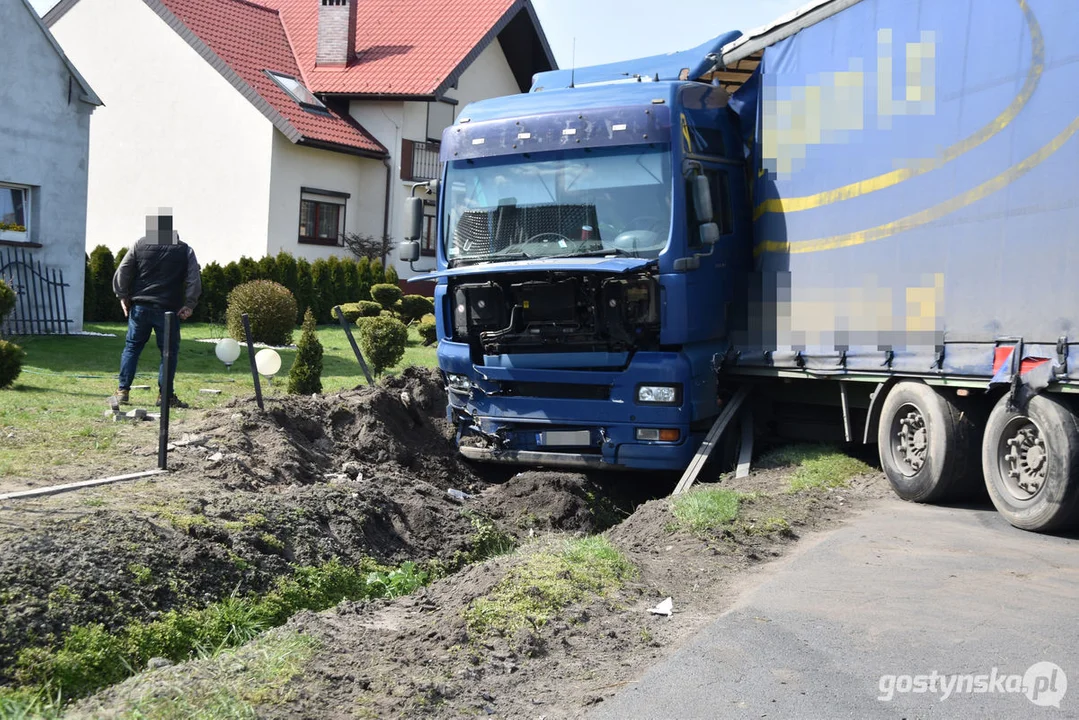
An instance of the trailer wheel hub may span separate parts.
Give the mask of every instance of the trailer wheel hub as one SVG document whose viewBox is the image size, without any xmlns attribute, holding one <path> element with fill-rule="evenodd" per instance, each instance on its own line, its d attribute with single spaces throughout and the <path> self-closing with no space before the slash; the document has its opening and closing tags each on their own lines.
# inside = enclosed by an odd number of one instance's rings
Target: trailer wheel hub
<svg viewBox="0 0 1079 720">
<path fill-rule="evenodd" d="M 1037 426 L 1027 418 L 1019 417 L 1012 421 L 1002 435 L 999 453 L 1000 466 L 1007 488 L 1019 500 L 1029 500 L 1041 490 L 1046 478 L 1048 467 L 1048 454 L 1045 443 Z"/>
<path fill-rule="evenodd" d="M 928 447 L 928 434 L 924 417 L 920 411 L 912 405 L 908 405 L 897 413 L 893 429 L 897 438 L 897 442 L 894 455 L 897 461 L 909 468 L 911 474 L 915 474 L 921 470 L 925 463 Z"/>
</svg>

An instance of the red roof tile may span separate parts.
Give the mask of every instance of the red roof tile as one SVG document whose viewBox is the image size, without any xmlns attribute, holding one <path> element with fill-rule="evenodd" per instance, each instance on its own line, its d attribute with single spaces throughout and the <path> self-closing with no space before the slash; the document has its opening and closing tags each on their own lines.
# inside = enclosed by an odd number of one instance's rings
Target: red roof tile
<svg viewBox="0 0 1079 720">
<path fill-rule="evenodd" d="M 339 145 L 384 155 L 386 149 L 352 119 L 333 112 L 326 114 L 305 111 L 263 71 L 269 70 L 298 77 L 302 75 L 280 17 L 277 10 L 241 0 L 161 0 L 166 7 L 260 96 L 306 139 Z M 318 0 L 308 0 L 313 12 Z"/>
<path fill-rule="evenodd" d="M 315 68 L 319 0 L 260 0 L 266 5 L 279 9 L 309 88 L 318 93 L 389 95 L 432 95 L 453 72 L 512 9 L 525 6 L 520 0 L 357 0 L 356 58 L 347 68 Z"/>
</svg>

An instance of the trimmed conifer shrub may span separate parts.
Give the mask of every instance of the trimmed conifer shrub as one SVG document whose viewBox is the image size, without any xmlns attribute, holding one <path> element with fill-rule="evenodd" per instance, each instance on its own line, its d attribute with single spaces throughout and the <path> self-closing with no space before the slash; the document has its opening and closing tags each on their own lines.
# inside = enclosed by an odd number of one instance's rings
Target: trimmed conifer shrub
<svg viewBox="0 0 1079 720">
<path fill-rule="evenodd" d="M 17 297 L 13 289 L 0 277 L 0 322 L 15 308 Z"/>
<path fill-rule="evenodd" d="M 19 346 L 11 342 L 0 339 L 0 389 L 10 387 L 20 374 L 25 356 L 23 349 Z"/>
<path fill-rule="evenodd" d="M 429 314 L 433 314 L 434 310 L 433 299 L 418 295 L 405 295 L 400 302 L 400 311 L 403 318 L 406 322 L 410 322 L 418 320 Z"/>
<path fill-rule="evenodd" d="M 361 318 L 358 324 L 360 337 L 359 342 L 363 354 L 375 374 L 380 375 L 387 369 L 397 364 L 403 356 L 407 342 L 408 332 L 406 326 L 396 318 L 385 316 Z"/>
<path fill-rule="evenodd" d="M 423 341 L 424 346 L 428 346 L 435 343 L 437 340 L 436 317 L 432 314 L 427 314 L 422 317 L 417 325 L 417 329 Z"/>
<path fill-rule="evenodd" d="M 229 293 L 226 320 L 229 335 L 241 342 L 246 340 L 241 316 L 246 313 L 249 317 L 253 342 L 260 342 L 270 345 L 281 346 L 290 344 L 295 326 L 294 320 L 297 314 L 295 298 L 287 288 L 275 282 L 264 280 L 255 280 L 238 286 Z"/>
<path fill-rule="evenodd" d="M 307 395 L 322 392 L 321 375 L 323 363 L 323 349 L 316 332 L 316 321 L 311 309 L 307 308 L 304 315 L 301 337 L 297 346 L 297 354 L 289 373 L 288 392 L 292 394 L 303 394 Z"/>
<path fill-rule="evenodd" d="M 385 283 L 381 283 L 372 286 L 371 291 L 372 299 L 380 304 L 383 308 L 388 310 L 393 309 L 394 305 L 402 298 L 402 293 L 400 289 L 397 285 Z"/>
</svg>

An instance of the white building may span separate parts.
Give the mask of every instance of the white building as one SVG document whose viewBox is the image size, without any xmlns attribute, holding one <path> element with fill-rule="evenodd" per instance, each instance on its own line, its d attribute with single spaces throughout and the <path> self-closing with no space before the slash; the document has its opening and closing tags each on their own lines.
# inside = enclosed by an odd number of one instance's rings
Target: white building
<svg viewBox="0 0 1079 720">
<path fill-rule="evenodd" d="M 178 230 L 204 263 L 286 252 L 309 259 L 345 254 L 339 235 L 353 233 L 399 240 L 403 201 L 411 181 L 434 177 L 438 171 L 438 140 L 460 107 L 477 99 L 527 91 L 534 73 L 554 67 L 554 60 L 529 0 L 88 0 L 62 0 L 44 19 L 109 103 L 96 117 L 92 136 L 87 245 L 127 246 L 140 235 L 146 207 L 171 206 Z"/>
<path fill-rule="evenodd" d="M 16 309 L 5 325 L 6 332 L 21 333 L 69 332 L 82 330 L 87 183 L 90 115 L 102 103 L 26 0 L 0 1 L 0 275 L 19 293 Z M 61 271 L 66 288 L 41 281 L 39 270 L 48 278 L 58 278 Z"/>
</svg>

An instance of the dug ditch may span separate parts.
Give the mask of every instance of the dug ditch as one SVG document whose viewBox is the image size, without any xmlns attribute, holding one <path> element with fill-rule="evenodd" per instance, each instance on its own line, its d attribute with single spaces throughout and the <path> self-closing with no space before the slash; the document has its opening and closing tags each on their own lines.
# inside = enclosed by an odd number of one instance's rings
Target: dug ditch
<svg viewBox="0 0 1079 720">
<path fill-rule="evenodd" d="M 235 598 L 270 596 L 297 576 L 297 568 L 353 567 L 410 568 L 438 581 L 403 598 L 347 600 L 322 613 L 302 611 L 270 636 L 297 634 L 314 640 L 311 657 L 272 692 L 240 699 L 259 716 L 380 717 L 428 714 L 571 717 L 613 692 L 644 664 L 666 652 L 731 596 L 748 569 L 779 554 L 805 532 L 834 523 L 847 512 L 886 493 L 876 475 L 865 475 L 843 488 L 786 492 L 793 467 L 766 468 L 745 481 L 724 481 L 743 498 L 737 519 L 702 534 L 679 526 L 666 499 L 651 499 L 670 489 L 670 479 L 616 480 L 564 473 L 481 473 L 459 459 L 443 416 L 446 398 L 434 372 L 411 369 L 375 388 L 273 402 L 262 413 L 246 401 L 191 417 L 175 433 L 184 439 L 170 456 L 171 473 L 161 478 L 4 506 L 0 511 L 0 683 L 35 680 L 34 658 L 53 657 L 74 628 L 95 627 L 112 634 Z M 634 569 L 611 588 L 571 601 L 562 613 L 528 629 L 480 635 L 465 616 L 478 599 L 488 595 L 535 547 L 602 532 Z M 82 702 L 81 710 L 92 715 L 129 708 L 147 693 L 161 695 L 163 684 L 182 696 L 203 679 L 200 662 L 150 671 Z M 646 609 L 668 595 L 677 599 L 677 623 L 648 614 Z M 485 559 L 522 544 L 525 552 Z M 171 664 L 153 657 L 153 667 Z"/>
</svg>

